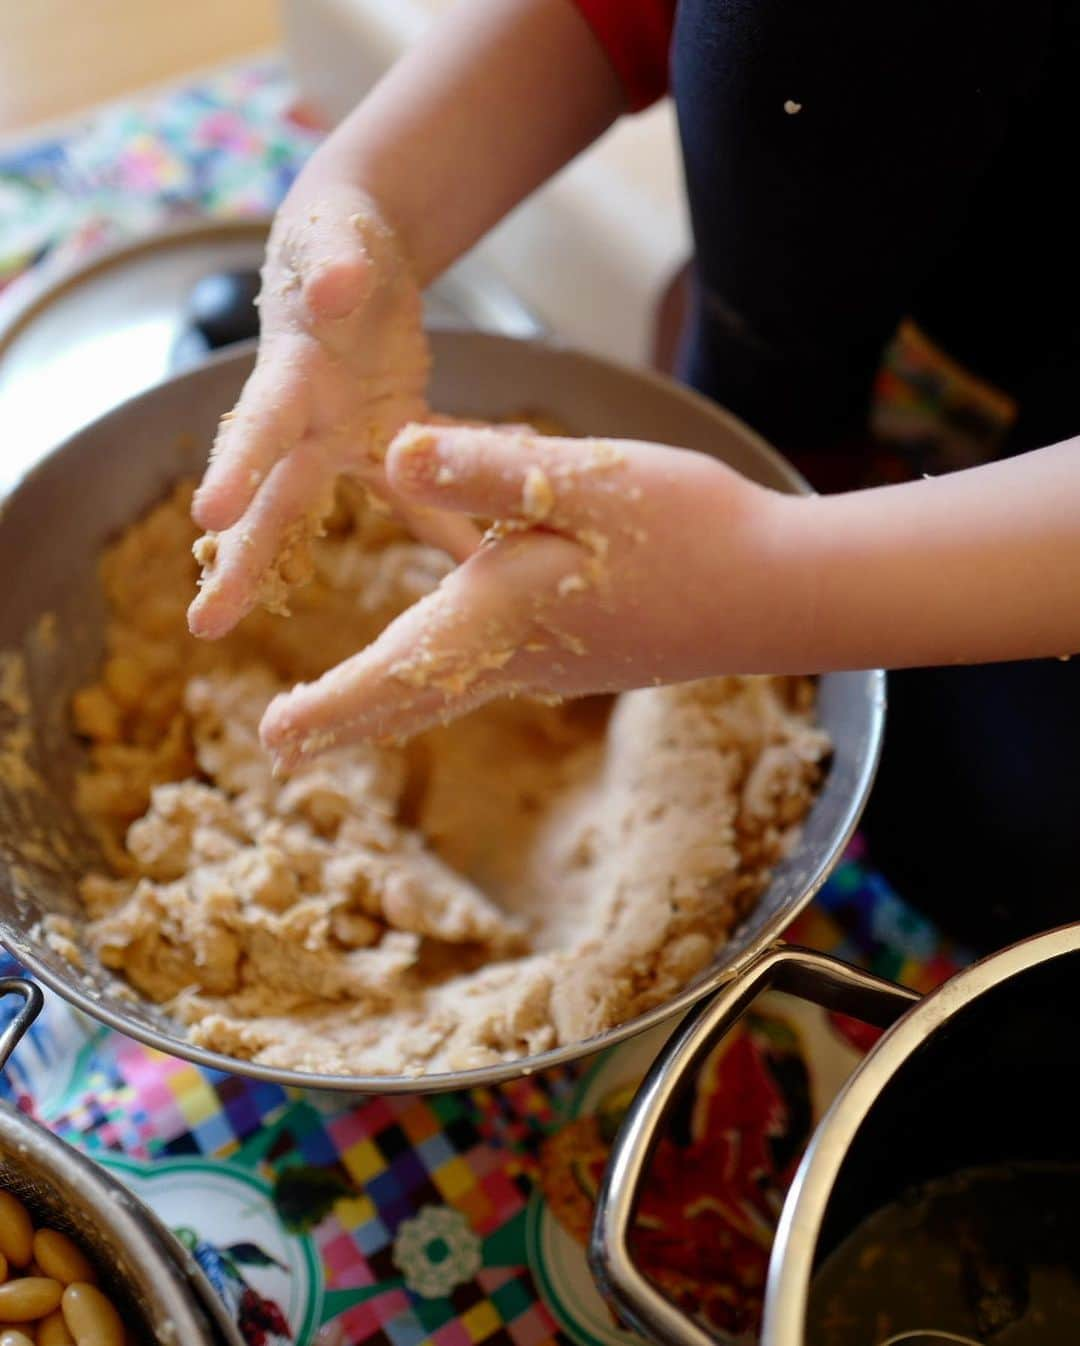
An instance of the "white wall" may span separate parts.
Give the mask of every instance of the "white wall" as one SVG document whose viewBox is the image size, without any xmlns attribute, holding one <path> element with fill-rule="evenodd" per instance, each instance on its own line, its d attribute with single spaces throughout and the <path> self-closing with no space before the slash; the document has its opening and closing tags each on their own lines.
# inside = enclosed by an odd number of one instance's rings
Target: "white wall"
<svg viewBox="0 0 1080 1346">
<path fill-rule="evenodd" d="M 690 252 L 672 108 L 666 102 L 641 115 L 625 119 L 601 141 L 511 215 L 475 251 L 475 256 L 499 271 L 551 330 L 565 342 L 629 362 L 643 362 L 649 354 L 656 302 L 673 274 Z M 448 0 L 282 0 L 288 59 L 301 92 L 333 120 L 339 120 L 407 44 L 421 36 L 435 11 L 448 8 Z"/>
</svg>

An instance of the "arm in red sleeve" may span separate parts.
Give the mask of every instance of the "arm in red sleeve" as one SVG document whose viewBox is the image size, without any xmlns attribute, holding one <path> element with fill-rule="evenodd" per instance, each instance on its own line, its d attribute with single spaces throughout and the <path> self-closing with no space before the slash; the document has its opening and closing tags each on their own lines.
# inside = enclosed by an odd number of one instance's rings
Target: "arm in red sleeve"
<svg viewBox="0 0 1080 1346">
<path fill-rule="evenodd" d="M 669 54 L 677 0 L 573 0 L 601 45 L 615 71 L 632 110 L 637 111 L 646 107 L 666 93 L 669 85 Z"/>
</svg>

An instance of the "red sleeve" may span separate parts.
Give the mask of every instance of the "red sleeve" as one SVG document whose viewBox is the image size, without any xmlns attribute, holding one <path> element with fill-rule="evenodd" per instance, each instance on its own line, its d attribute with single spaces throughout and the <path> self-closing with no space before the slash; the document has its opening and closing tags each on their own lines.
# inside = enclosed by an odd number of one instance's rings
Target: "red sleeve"
<svg viewBox="0 0 1080 1346">
<path fill-rule="evenodd" d="M 666 93 L 669 83 L 669 54 L 677 0 L 573 0 L 576 6 L 589 25 L 612 65 L 634 112 L 643 109 Z"/>
</svg>

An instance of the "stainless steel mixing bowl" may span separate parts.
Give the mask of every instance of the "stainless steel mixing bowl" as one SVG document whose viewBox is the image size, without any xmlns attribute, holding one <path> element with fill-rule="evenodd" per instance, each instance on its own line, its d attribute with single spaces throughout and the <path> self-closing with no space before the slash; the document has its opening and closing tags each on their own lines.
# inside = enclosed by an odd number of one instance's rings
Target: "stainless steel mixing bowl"
<svg viewBox="0 0 1080 1346">
<path fill-rule="evenodd" d="M 830 674 L 819 681 L 819 719 L 834 743 L 832 766 L 792 854 L 776 869 L 768 890 L 710 966 L 670 1002 L 589 1040 L 523 1059 L 474 1070 L 422 1077 L 329 1076 L 267 1067 L 194 1047 L 161 1009 L 134 996 L 91 961 L 79 971 L 41 940 L 37 924 L 45 913 L 81 914 L 75 884 L 94 853 L 69 804 L 78 749 L 66 717 L 70 695 L 94 673 L 101 656 L 104 613 L 96 562 L 104 544 L 158 500 L 179 477 L 200 474 L 219 416 L 232 405 L 252 364 L 251 348 L 235 349 L 130 401 L 64 442 L 14 489 L 0 513 L 0 649 L 22 649 L 29 667 L 34 754 L 45 790 L 27 789 L 14 772 L 0 774 L 0 939 L 44 983 L 97 1019 L 156 1048 L 213 1068 L 313 1089 L 365 1093 L 419 1092 L 472 1087 L 567 1063 L 678 1015 L 728 981 L 778 936 L 821 886 L 852 835 L 872 781 L 882 734 L 885 677 L 877 671 Z M 802 478 L 758 437 L 718 407 L 665 379 L 560 348 L 476 333 L 435 333 L 432 405 L 448 413 L 498 419 L 533 410 L 554 417 L 572 433 L 637 438 L 676 444 L 715 455 L 763 484 L 790 491 L 807 490 Z M 35 636 L 43 613 L 55 613 L 58 640 Z M 17 729 L 0 699 L 0 740 Z"/>
</svg>

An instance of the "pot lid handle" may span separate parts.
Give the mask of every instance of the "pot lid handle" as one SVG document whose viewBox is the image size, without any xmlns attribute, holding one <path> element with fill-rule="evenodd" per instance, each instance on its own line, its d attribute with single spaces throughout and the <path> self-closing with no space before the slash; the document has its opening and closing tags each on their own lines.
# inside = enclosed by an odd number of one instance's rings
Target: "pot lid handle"
<svg viewBox="0 0 1080 1346">
<path fill-rule="evenodd" d="M 885 1340 L 879 1346 L 982 1346 L 982 1343 L 971 1337 L 959 1335 L 949 1331 L 933 1329 L 914 1329 L 904 1331 Z"/>
<path fill-rule="evenodd" d="M 32 982 L 20 977 L 0 978 L 0 998 L 13 994 L 22 998 L 23 1002 L 13 1017 L 0 1032 L 0 1069 L 5 1067 L 12 1052 L 43 1008 L 44 998 L 41 989 Z"/>
</svg>

